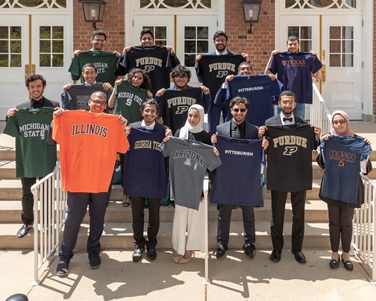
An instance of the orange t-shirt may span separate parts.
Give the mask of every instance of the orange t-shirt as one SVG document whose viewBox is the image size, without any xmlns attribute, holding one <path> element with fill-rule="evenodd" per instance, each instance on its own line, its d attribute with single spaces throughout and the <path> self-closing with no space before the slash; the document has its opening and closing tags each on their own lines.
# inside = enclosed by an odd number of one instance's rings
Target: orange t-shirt
<svg viewBox="0 0 376 301">
<path fill-rule="evenodd" d="M 129 147 L 129 143 L 124 130 L 124 124 L 119 123 L 118 116 L 101 113 L 93 113 L 82 110 L 72 110 L 70 111 L 65 111 L 62 115 L 54 116 L 53 130 L 52 137 L 60 146 L 60 157 L 63 186 L 64 189 L 70 192 L 82 192 L 91 193 L 108 192 L 114 169 L 117 153 L 126 153 Z"/>
</svg>

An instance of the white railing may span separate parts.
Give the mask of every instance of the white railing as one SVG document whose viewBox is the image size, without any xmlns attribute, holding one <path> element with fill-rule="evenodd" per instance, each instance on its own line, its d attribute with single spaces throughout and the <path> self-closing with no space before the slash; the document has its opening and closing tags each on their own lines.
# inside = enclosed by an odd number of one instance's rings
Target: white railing
<svg viewBox="0 0 376 301">
<path fill-rule="evenodd" d="M 44 265 L 49 262 L 59 245 L 60 241 L 60 235 L 65 220 L 66 214 L 65 210 L 66 206 L 66 194 L 62 187 L 60 163 L 58 162 L 54 170 L 49 174 L 32 186 L 31 190 L 34 196 L 34 274 L 33 285 L 37 285 L 40 283 L 39 278 L 39 272 Z"/>
<path fill-rule="evenodd" d="M 371 281 L 374 282 L 376 281 L 376 272 L 375 249 L 375 240 L 374 225 L 376 210 L 375 202 L 376 196 L 376 184 L 367 177 L 363 175 L 361 175 L 365 190 L 364 200 L 364 204 L 359 208 L 355 209 L 355 212 L 353 222 L 353 231 L 352 248 L 359 256 L 372 270 Z"/>
<path fill-rule="evenodd" d="M 311 106 L 310 107 L 310 124 L 321 127 L 320 128 L 322 133 L 326 133 L 330 132 L 331 124 L 331 114 L 325 103 L 325 102 L 320 93 L 315 83 L 312 84 L 313 90 L 313 102 Z"/>
</svg>

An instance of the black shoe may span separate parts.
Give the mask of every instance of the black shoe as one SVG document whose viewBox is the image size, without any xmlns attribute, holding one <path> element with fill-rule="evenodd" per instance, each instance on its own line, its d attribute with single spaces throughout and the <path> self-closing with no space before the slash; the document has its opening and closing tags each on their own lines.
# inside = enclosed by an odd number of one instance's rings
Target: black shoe
<svg viewBox="0 0 376 301">
<path fill-rule="evenodd" d="M 138 262 L 142 257 L 142 253 L 143 255 L 144 248 L 140 248 L 137 246 L 136 246 L 134 251 L 132 257 L 133 262 Z"/>
<path fill-rule="evenodd" d="M 246 244 L 243 246 L 244 254 L 252 259 L 256 254 L 256 248 L 254 244 Z"/>
<path fill-rule="evenodd" d="M 353 266 L 352 262 L 348 260 L 344 260 L 344 259 L 342 256 L 342 261 L 346 270 L 351 271 L 353 271 Z"/>
<path fill-rule="evenodd" d="M 329 265 L 331 269 L 335 269 L 338 268 L 340 260 L 338 257 L 338 260 L 334 259 L 331 259 L 329 263 Z"/>
<path fill-rule="evenodd" d="M 281 260 L 281 256 L 282 250 L 273 249 L 273 250 L 269 258 L 274 262 L 279 262 Z"/>
<path fill-rule="evenodd" d="M 216 257 L 217 259 L 222 257 L 224 256 L 226 251 L 228 250 L 228 246 L 221 243 L 218 243 L 216 251 Z"/>
<path fill-rule="evenodd" d="M 100 254 L 89 254 L 89 266 L 91 269 L 95 269 L 99 268 L 99 267 L 101 264 L 101 259 L 99 255 Z"/>
<path fill-rule="evenodd" d="M 292 254 L 294 254 L 295 260 L 299 263 L 304 264 L 306 263 L 306 259 L 304 253 L 300 251 L 301 252 L 296 252 L 292 251 Z"/>
<path fill-rule="evenodd" d="M 65 263 L 67 262 L 61 260 L 60 262 L 59 260 L 56 270 L 57 276 L 61 277 L 65 277 L 68 276 L 69 272 L 68 266 L 69 268 L 69 263 Z"/>
<path fill-rule="evenodd" d="M 151 248 L 147 248 L 147 258 L 150 260 L 155 260 L 157 257 L 157 253 L 155 247 L 149 247 Z"/>
<path fill-rule="evenodd" d="M 32 229 L 33 227 L 34 226 L 30 225 L 23 224 L 21 228 L 18 230 L 17 235 L 16 233 L 17 238 L 23 238 L 28 232 L 28 231 Z"/>
</svg>

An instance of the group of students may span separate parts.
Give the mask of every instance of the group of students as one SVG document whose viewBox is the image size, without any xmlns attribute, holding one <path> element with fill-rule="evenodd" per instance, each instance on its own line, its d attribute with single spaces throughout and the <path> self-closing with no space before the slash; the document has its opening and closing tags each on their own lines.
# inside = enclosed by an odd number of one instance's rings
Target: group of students
<svg viewBox="0 0 376 301">
<path fill-rule="evenodd" d="M 80 70 L 84 83 L 80 85 L 65 84 L 61 110 L 58 103 L 45 99 L 43 95 L 47 83 L 42 76 L 33 74 L 27 78 L 26 85 L 33 99 L 7 111 L 8 122 L 4 132 L 17 137 L 17 176 L 21 177 L 23 192 L 22 226 L 16 237 L 23 238 L 33 226 L 33 202 L 30 186 L 53 169 L 36 172 L 26 165 L 52 147 L 51 162 L 56 161 L 56 142 L 60 144 L 63 187 L 68 193 L 68 211 L 57 268 L 57 276 L 67 277 L 80 225 L 88 205 L 90 213 L 90 229 L 87 247 L 90 268 L 100 267 L 100 239 L 103 229 L 104 217 L 110 194 L 112 172 L 117 153 L 120 153 L 125 207 L 132 201 L 132 224 L 135 246 L 132 258 L 134 262 L 141 261 L 145 248 L 148 260 L 155 260 L 159 221 L 160 199 L 166 195 L 169 178 L 172 200 L 176 203 L 172 231 L 172 260 L 180 264 L 191 262 L 195 250 L 204 251 L 202 183 L 207 170 L 211 171 L 211 185 L 210 202 L 218 205 L 218 223 L 216 257 L 223 258 L 228 248 L 232 208 L 239 206 L 243 213 L 245 255 L 252 258 L 256 255 L 254 207 L 260 206 L 262 195 L 260 173 L 267 151 L 267 188 L 271 190 L 272 202 L 272 217 L 271 234 L 273 250 L 269 259 L 279 263 L 284 243 L 283 232 L 285 202 L 290 191 L 293 210 L 292 253 L 299 263 L 307 262 L 302 250 L 304 234 L 304 214 L 307 189 L 312 189 L 312 171 L 311 152 L 319 146 L 321 129 L 308 124 L 294 113 L 298 103 L 295 94 L 288 90 L 281 92 L 282 88 L 273 74 L 258 77 L 266 87 L 267 107 L 262 111 L 263 119 L 256 122 L 261 114 L 252 114 L 261 104 L 257 104 L 257 89 L 247 89 L 252 68 L 246 53 L 240 54 L 238 64 L 227 63 L 232 72 L 221 70 L 221 82 L 211 83 L 214 74 L 205 74 L 205 65 L 211 70 L 218 69 L 218 58 L 203 55 L 196 58 L 197 74 L 207 78 L 209 84 L 197 88 L 188 86 L 192 74 L 187 67 L 180 65 L 171 46 L 155 47 L 152 30 L 144 29 L 140 36 L 141 46 L 126 47 L 121 55 L 117 52 L 109 53 L 117 58 L 116 76 L 126 76 L 111 83 L 98 81 L 98 67 L 111 65 L 87 62 L 93 53 L 75 51 L 70 72 Z M 352 171 L 356 170 L 361 160 L 366 161 L 371 150 L 368 141 L 352 133 L 346 112 L 337 111 L 332 114 L 332 133 L 323 136 L 321 164 L 325 169 L 320 195 L 328 203 L 332 257 L 330 268 L 336 268 L 339 264 L 338 244 L 342 238 L 342 260 L 346 269 L 352 270 L 349 252 L 353 209 L 362 199 L 357 193 L 358 186 L 352 188 L 350 198 L 338 188 L 343 181 L 360 184 L 359 179 L 350 178 L 354 173 L 333 172 L 335 161 L 340 168 L 352 164 Z M 154 62 L 163 69 L 170 69 L 174 85 L 166 88 L 162 73 L 151 81 L 151 73 L 137 65 L 139 53 L 163 53 L 164 60 Z M 218 31 L 213 38 L 216 48 L 212 56 L 237 56 L 226 49 L 227 35 Z M 93 32 L 92 39 L 94 58 L 99 55 L 103 46 L 106 36 L 103 32 Z M 149 212 L 147 237 L 144 237 L 144 212 L 146 202 Z M 343 148 L 352 155 L 345 158 L 331 156 L 338 152 L 335 148 Z M 36 153 L 35 146 L 30 143 L 30 137 L 46 147 Z M 209 129 L 205 130 L 204 117 L 211 110 L 213 114 L 209 116 Z M 335 192 L 331 184 L 334 176 L 339 181 Z M 38 115 L 41 110 L 49 117 L 42 121 Z M 220 124 L 217 114 L 221 112 L 226 122 Z M 309 72 L 317 75 L 320 64 Z M 273 105 L 278 106 L 278 115 L 273 113 Z M 79 57 L 85 53 L 84 66 Z M 141 58 L 143 62 L 151 60 L 148 56 Z M 315 62 L 314 54 L 306 55 Z M 86 166 L 82 170 L 76 166 Z M 53 125 L 48 134 L 53 119 Z"/>
</svg>

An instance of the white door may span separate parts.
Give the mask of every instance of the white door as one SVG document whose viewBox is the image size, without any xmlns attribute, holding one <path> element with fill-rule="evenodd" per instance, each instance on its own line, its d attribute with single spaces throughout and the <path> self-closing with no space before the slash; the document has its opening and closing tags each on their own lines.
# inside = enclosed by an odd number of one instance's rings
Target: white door
<svg viewBox="0 0 376 301">
<path fill-rule="evenodd" d="M 132 45 L 139 45 L 139 34 L 142 28 L 148 27 L 154 29 L 155 41 L 157 45 L 169 45 L 173 47 L 182 65 L 189 67 L 192 73 L 190 85 L 195 86 L 199 85 L 194 68 L 195 58 L 197 54 L 206 53 L 213 50 L 213 45 L 212 38 L 214 33 L 217 29 L 217 16 L 210 16 L 162 15 L 158 14 L 158 16 L 142 15 L 134 15 L 134 25 L 132 32 L 136 33 L 129 40 Z"/>
<path fill-rule="evenodd" d="M 16 105 L 29 99 L 28 91 L 25 86 L 25 76 L 33 72 L 41 74 L 47 79 L 47 87 L 44 94 L 49 99 L 60 101 L 60 95 L 63 85 L 71 81 L 67 70 L 69 66 L 71 54 L 71 45 L 68 32 L 69 28 L 69 16 L 47 15 L 49 16 L 35 15 L 31 16 L 26 14 L 24 15 L 1 15 L 0 22 L 0 72 L 4 75 L 0 84 L 0 93 L 3 97 L 0 98 L 0 119 L 5 119 L 7 109 Z M 29 24 L 31 24 L 31 29 L 29 32 Z"/>
<path fill-rule="evenodd" d="M 331 112 L 337 109 L 345 110 L 351 119 L 362 119 L 361 101 L 362 99 L 361 82 L 361 51 L 360 47 L 362 39 L 361 34 L 361 17 L 357 15 L 346 16 L 318 15 L 290 16 L 285 15 L 281 17 L 281 25 L 280 33 L 277 38 L 277 49 L 281 51 L 286 51 L 286 41 L 288 36 L 295 35 L 299 37 L 300 41 L 300 50 L 306 52 L 312 50 L 316 52 L 322 62 L 325 66 L 324 78 L 320 86 L 322 95 L 328 108 Z"/>
</svg>

